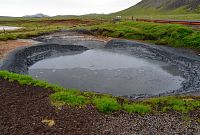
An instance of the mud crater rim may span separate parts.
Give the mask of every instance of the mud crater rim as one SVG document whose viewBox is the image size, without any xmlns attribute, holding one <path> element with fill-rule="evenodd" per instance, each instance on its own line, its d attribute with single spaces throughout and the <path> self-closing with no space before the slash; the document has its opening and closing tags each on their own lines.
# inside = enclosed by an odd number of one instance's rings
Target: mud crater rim
<svg viewBox="0 0 200 135">
<path fill-rule="evenodd" d="M 155 48 L 150 46 L 146 46 L 145 44 L 132 41 L 124 40 L 119 40 L 115 39 L 110 41 L 105 45 L 105 49 L 109 49 L 118 48 L 122 44 L 123 48 L 128 48 L 129 52 L 139 57 L 144 57 L 144 58 L 156 60 L 164 62 L 169 63 L 176 66 L 181 72 L 181 76 L 185 78 L 186 80 L 182 83 L 182 87 L 180 89 L 171 91 L 171 92 L 160 93 L 159 95 L 170 95 L 174 94 L 187 92 L 197 90 L 199 90 L 199 66 L 199 62 L 185 57 L 182 57 L 178 55 L 172 55 L 168 52 L 159 48 Z M 77 45 L 61 45 L 52 43 L 42 43 L 34 46 L 21 48 L 16 50 L 9 55 L 4 61 L 1 67 L 1 70 L 6 70 L 17 73 L 24 74 L 28 74 L 28 68 L 35 63 L 41 60 L 49 57 L 56 54 L 60 54 L 68 52 L 77 51 L 83 51 L 89 50 L 88 48 L 83 46 Z M 141 96 L 150 97 L 148 96 L 153 96 L 155 95 L 147 94 L 133 94 L 131 95 L 127 95 L 129 98 Z M 190 71 L 187 67 L 195 67 L 194 70 Z M 155 55 L 156 53 L 156 57 L 155 59 Z M 184 64 L 185 66 L 182 65 Z"/>
</svg>

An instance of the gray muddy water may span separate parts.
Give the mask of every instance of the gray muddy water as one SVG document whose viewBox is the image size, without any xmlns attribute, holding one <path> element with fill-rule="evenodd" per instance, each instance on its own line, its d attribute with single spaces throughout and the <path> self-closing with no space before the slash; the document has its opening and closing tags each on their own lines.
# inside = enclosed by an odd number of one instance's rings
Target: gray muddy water
<svg viewBox="0 0 200 135">
<path fill-rule="evenodd" d="M 121 51 L 111 51 L 103 49 L 93 49 L 82 52 L 70 54 L 64 54 L 57 56 L 52 56 L 49 58 L 40 61 L 29 67 L 29 75 L 33 76 L 36 78 L 45 80 L 52 83 L 61 85 L 68 88 L 72 88 L 79 89 L 85 91 L 93 91 L 103 93 L 108 93 L 119 96 L 122 96 L 134 94 L 151 94 L 155 95 L 166 92 L 179 89 L 181 87 L 181 83 L 185 80 L 181 76 L 180 72 L 177 68 L 166 63 L 154 60 L 139 58 L 129 54 L 125 53 L 120 53 Z"/>
</svg>

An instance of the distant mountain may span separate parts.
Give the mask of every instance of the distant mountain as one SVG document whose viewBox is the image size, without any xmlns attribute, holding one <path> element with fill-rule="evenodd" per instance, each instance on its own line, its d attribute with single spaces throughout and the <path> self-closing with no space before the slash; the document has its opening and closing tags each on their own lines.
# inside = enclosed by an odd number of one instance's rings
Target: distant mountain
<svg viewBox="0 0 200 135">
<path fill-rule="evenodd" d="M 78 16 L 74 15 L 55 15 L 57 16 L 53 16 L 51 17 L 60 18 L 76 18 Z"/>
<path fill-rule="evenodd" d="M 23 16 L 25 18 L 41 18 L 50 17 L 47 15 L 45 15 L 41 13 L 33 15 L 29 15 Z"/>
<path fill-rule="evenodd" d="M 122 15 L 126 15 L 143 14 L 177 14 L 194 13 L 200 13 L 200 0 L 143 0 L 137 4 L 136 5 L 122 11 L 113 14 Z"/>
<path fill-rule="evenodd" d="M 0 16 L 0 18 L 11 18 L 11 16 Z"/>
</svg>

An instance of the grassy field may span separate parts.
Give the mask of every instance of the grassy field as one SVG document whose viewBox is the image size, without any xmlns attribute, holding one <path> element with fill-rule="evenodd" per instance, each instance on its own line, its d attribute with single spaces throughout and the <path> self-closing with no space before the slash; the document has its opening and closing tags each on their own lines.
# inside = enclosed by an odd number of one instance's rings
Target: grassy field
<svg viewBox="0 0 200 135">
<path fill-rule="evenodd" d="M 0 18 L 0 26 L 10 26 L 23 27 L 22 29 L 11 31 L 0 31 L 0 40 L 4 40 L 2 41 L 8 40 L 12 40 L 16 39 L 21 38 L 23 39 L 41 35 L 61 30 L 67 30 L 71 28 L 72 27 L 76 27 L 76 26 L 96 24 L 97 22 L 93 20 L 89 20 L 73 19 L 54 18 L 29 18 Z"/>
<path fill-rule="evenodd" d="M 144 19 L 160 19 L 175 20 L 200 20 L 200 15 L 198 14 L 176 14 L 178 15 L 170 14 L 152 14 L 154 15 L 140 14 L 142 15 L 136 14 L 138 15 L 124 15 L 123 14 L 122 19 L 132 19 L 132 17 L 135 19 L 141 19 L 139 18 Z M 108 17 L 106 18 L 115 18 L 113 17 L 117 16 L 117 14 L 115 15 L 111 15 Z M 146 12 L 148 12 L 147 10 Z"/>
<path fill-rule="evenodd" d="M 44 18 L 40 19 L 34 18 L 30 19 L 24 18 L 0 18 L 0 26 L 13 26 L 24 27 L 18 30 L 12 31 L 0 31 L 0 40 L 12 40 L 20 38 L 24 39 L 61 30 L 76 29 L 84 29 L 96 31 L 97 35 L 107 36 L 117 38 L 124 38 L 129 39 L 138 40 L 164 45 L 168 45 L 174 47 L 183 47 L 199 49 L 200 47 L 200 30 L 195 30 L 189 27 L 181 25 L 171 24 L 148 23 L 144 22 L 125 21 L 114 23 L 111 21 L 105 21 L 103 22 L 99 20 L 87 19 L 75 19 L 53 18 Z"/>
<path fill-rule="evenodd" d="M 78 29 L 85 29 L 94 31 L 95 34 L 99 35 L 112 37 L 117 38 L 121 38 L 139 40 L 145 41 L 157 44 L 166 45 L 168 45 L 174 47 L 181 47 L 194 48 L 199 49 L 200 47 L 200 31 L 192 29 L 192 28 L 186 26 L 173 24 L 167 24 L 151 23 L 143 22 L 125 21 L 121 21 L 123 22 L 113 23 L 103 23 L 98 25 L 94 25 L 89 27 L 83 27 Z"/>
<path fill-rule="evenodd" d="M 105 20 L 112 20 L 117 16 L 122 16 L 120 17 L 124 20 L 128 20 L 129 18 L 129 20 L 133 18 L 134 19 L 161 19 L 178 20 L 200 20 L 200 15 L 196 13 L 179 14 L 151 14 L 149 15 L 145 13 L 148 13 L 148 11 L 144 10 L 145 14 L 134 14 L 123 15 L 115 13 L 116 14 L 103 15 L 99 14 L 93 15 L 88 15 L 76 17 L 77 20 L 77 18 L 82 19 L 88 19 Z"/>
<path fill-rule="evenodd" d="M 0 77 L 5 79 L 11 82 L 16 81 L 20 83 L 22 85 L 30 85 L 47 89 L 51 89 L 55 92 L 49 96 L 52 101 L 52 105 L 59 107 L 66 105 L 72 106 L 75 107 L 83 107 L 87 105 L 92 105 L 102 112 L 107 113 L 123 110 L 129 113 L 137 113 L 143 115 L 149 113 L 165 112 L 170 111 L 176 111 L 182 113 L 188 113 L 191 111 L 195 110 L 200 109 L 200 97 L 188 97 L 184 96 L 174 97 L 173 96 L 169 97 L 151 98 L 142 100 L 132 101 L 129 100 L 122 97 L 114 97 L 110 95 L 101 94 L 97 94 L 92 92 L 82 92 L 78 90 L 67 89 L 60 86 L 54 85 L 48 83 L 43 81 L 35 80 L 31 77 L 29 76 L 16 74 L 7 72 L 8 71 L 0 71 Z"/>
</svg>

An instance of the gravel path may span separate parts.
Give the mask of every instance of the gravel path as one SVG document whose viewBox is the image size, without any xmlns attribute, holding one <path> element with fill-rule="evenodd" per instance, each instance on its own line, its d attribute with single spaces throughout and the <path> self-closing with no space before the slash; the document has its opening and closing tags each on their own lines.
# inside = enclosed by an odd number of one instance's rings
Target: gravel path
<svg viewBox="0 0 200 135">
<path fill-rule="evenodd" d="M 105 114 L 99 113 L 96 109 L 91 106 L 85 108 L 81 108 L 63 107 L 62 109 L 58 109 L 52 106 L 51 105 L 48 96 L 52 91 L 43 89 L 38 87 L 28 86 L 20 86 L 17 82 L 11 83 L 3 79 L 0 79 L 0 135 L 22 135 L 26 134 L 31 135 L 78 135 L 132 135 L 143 135 L 147 134 L 148 135 L 152 134 L 159 135 L 183 134 L 188 135 L 200 135 L 200 124 L 195 121 L 194 119 L 200 118 L 200 112 L 198 111 L 190 113 L 191 119 L 178 113 L 171 112 L 171 113 L 158 114 L 154 114 L 142 116 L 135 114 L 130 115 L 123 112 L 118 112 L 111 114 Z M 48 126 L 44 121 L 50 121 L 54 124 Z"/>
</svg>

